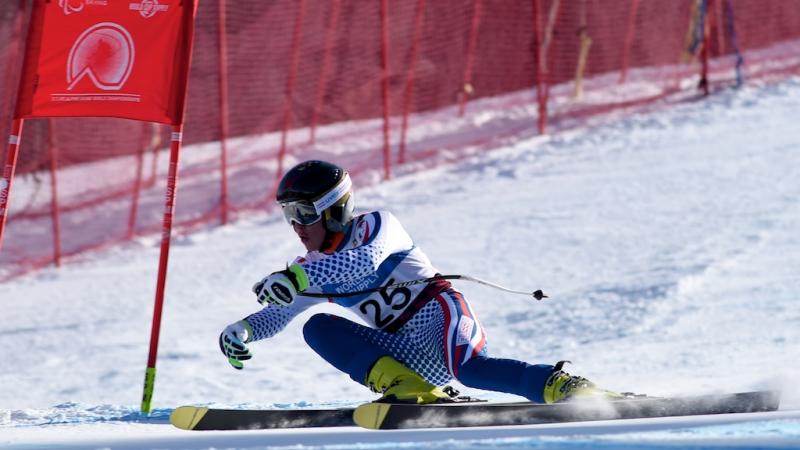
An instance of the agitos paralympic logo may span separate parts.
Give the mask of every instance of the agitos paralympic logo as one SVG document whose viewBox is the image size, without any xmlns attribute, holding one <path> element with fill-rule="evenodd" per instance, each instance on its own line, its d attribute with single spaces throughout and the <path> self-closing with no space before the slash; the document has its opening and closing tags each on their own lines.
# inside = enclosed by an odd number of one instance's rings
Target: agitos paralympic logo
<svg viewBox="0 0 800 450">
<path fill-rule="evenodd" d="M 76 0 L 59 0 L 59 5 L 63 10 L 64 14 L 67 15 L 79 12 L 83 10 L 85 5 L 83 0 L 74 1 Z"/>
<path fill-rule="evenodd" d="M 69 15 L 75 13 L 83 11 L 86 5 L 107 6 L 108 4 L 108 0 L 59 0 L 58 4 L 63 11 L 65 15 Z"/>
</svg>

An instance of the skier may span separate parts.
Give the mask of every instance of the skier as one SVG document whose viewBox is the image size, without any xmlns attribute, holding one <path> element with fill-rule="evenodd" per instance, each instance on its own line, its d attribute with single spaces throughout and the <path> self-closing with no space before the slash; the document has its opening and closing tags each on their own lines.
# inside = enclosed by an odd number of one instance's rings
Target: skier
<svg viewBox="0 0 800 450">
<path fill-rule="evenodd" d="M 335 315 L 319 314 L 312 316 L 303 327 L 304 337 L 309 346 L 335 367 L 382 396 L 378 401 L 420 403 L 448 401 L 453 392 L 442 387 L 454 378 L 465 386 L 520 395 L 536 403 L 555 403 L 575 396 L 618 395 L 598 388 L 584 377 L 572 376 L 560 369 L 562 365 L 530 364 L 517 360 L 493 358 L 488 355 L 485 332 L 464 296 L 444 279 L 427 283 L 384 289 L 377 293 L 344 297 L 332 297 L 328 300 L 351 310 L 371 326 L 365 326 Z M 272 273 L 255 284 L 253 290 L 264 309 L 226 327 L 219 337 L 220 348 L 232 366 L 239 370 L 252 356 L 247 344 L 277 335 L 297 314 L 326 299 L 307 297 L 303 293 L 352 292 L 438 275 L 430 260 L 414 242 L 395 216 L 384 210 L 355 215 L 351 179 L 345 170 L 326 161 L 306 161 L 290 169 L 281 180 L 276 196 L 286 219 L 308 251 L 286 268 Z"/>
</svg>

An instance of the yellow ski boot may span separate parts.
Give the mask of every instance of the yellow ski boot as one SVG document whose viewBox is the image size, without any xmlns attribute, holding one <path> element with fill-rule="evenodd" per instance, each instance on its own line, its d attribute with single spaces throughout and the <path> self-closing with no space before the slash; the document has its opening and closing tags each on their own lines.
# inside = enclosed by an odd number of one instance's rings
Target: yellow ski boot
<svg viewBox="0 0 800 450">
<path fill-rule="evenodd" d="M 625 395 L 599 388 L 592 382 L 580 376 L 573 376 L 561 370 L 564 364 L 570 361 L 559 361 L 554 368 L 553 372 L 546 381 L 543 395 L 545 402 L 549 404 L 561 402 L 574 399 L 584 399 L 597 398 L 610 400 L 624 398 Z"/>
<path fill-rule="evenodd" d="M 424 404 L 450 400 L 450 396 L 441 389 L 428 382 L 420 375 L 389 356 L 384 356 L 377 360 L 368 373 L 364 384 L 374 392 L 384 395 L 375 402 L 390 403 L 405 403 Z"/>
</svg>

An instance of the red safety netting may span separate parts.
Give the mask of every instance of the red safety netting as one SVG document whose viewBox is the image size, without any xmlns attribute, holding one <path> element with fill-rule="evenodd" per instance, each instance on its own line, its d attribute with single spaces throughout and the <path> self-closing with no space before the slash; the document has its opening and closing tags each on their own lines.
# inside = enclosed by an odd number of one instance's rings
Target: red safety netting
<svg viewBox="0 0 800 450">
<path fill-rule="evenodd" d="M 584 124 L 587 116 L 696 95 L 756 79 L 780 78 L 800 73 L 800 12 L 794 3 L 780 0 L 680 0 L 665 2 L 634 0 L 533 0 L 512 2 L 500 0 L 333 0 L 322 2 L 303 0 L 201 0 L 197 21 L 176 215 L 177 225 L 184 229 L 227 221 L 243 212 L 271 207 L 272 190 L 281 172 L 297 161 L 315 157 L 328 159 L 348 167 L 359 185 L 373 183 L 387 176 L 465 157 L 513 138 Z M 0 280 L 64 258 L 159 231 L 162 217 L 170 130 L 165 126 L 114 119 L 68 119 L 26 120 L 0 263 Z M 0 1 L 0 132 L 8 136 L 30 6 L 27 0 Z M 86 0 L 69 0 L 74 6 Z"/>
</svg>

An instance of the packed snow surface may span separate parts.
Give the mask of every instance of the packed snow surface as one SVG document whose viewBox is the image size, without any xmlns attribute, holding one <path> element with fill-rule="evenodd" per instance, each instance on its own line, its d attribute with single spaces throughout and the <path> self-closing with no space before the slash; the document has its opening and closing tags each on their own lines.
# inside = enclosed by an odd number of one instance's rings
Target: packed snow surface
<svg viewBox="0 0 800 450">
<path fill-rule="evenodd" d="M 158 449 L 263 448 L 619 448 L 800 448 L 800 306 L 800 179 L 798 119 L 800 108 L 800 78 L 777 84 L 758 85 L 593 121 L 582 128 L 541 136 L 521 135 L 499 147 L 453 164 L 404 175 L 371 187 L 355 186 L 359 211 L 385 209 L 394 212 L 441 273 L 464 273 L 520 290 L 542 289 L 551 297 L 541 302 L 474 284 L 457 281 L 487 330 L 492 355 L 538 362 L 573 361 L 568 370 L 607 388 L 667 396 L 783 389 L 781 411 L 770 413 L 456 430 L 369 432 L 357 428 L 242 432 L 185 432 L 168 425 L 169 411 L 182 404 L 270 408 L 351 406 L 375 397 L 332 367 L 304 345 L 301 330 L 305 317 L 321 311 L 345 313 L 331 304 L 306 312 L 276 338 L 251 345 L 255 356 L 241 372 L 233 370 L 218 351 L 217 336 L 224 327 L 258 309 L 251 285 L 304 251 L 292 231 L 278 215 L 262 215 L 173 239 L 152 416 L 138 414 L 148 347 L 159 248 L 157 235 L 0 285 L 0 447 L 15 449 L 65 448 Z M 465 393 L 497 401 L 522 400 L 508 395 L 463 389 Z M 469 132 L 477 133 L 494 112 L 488 108 Z M 416 133 L 441 126 L 434 121 L 417 125 Z"/>
</svg>

